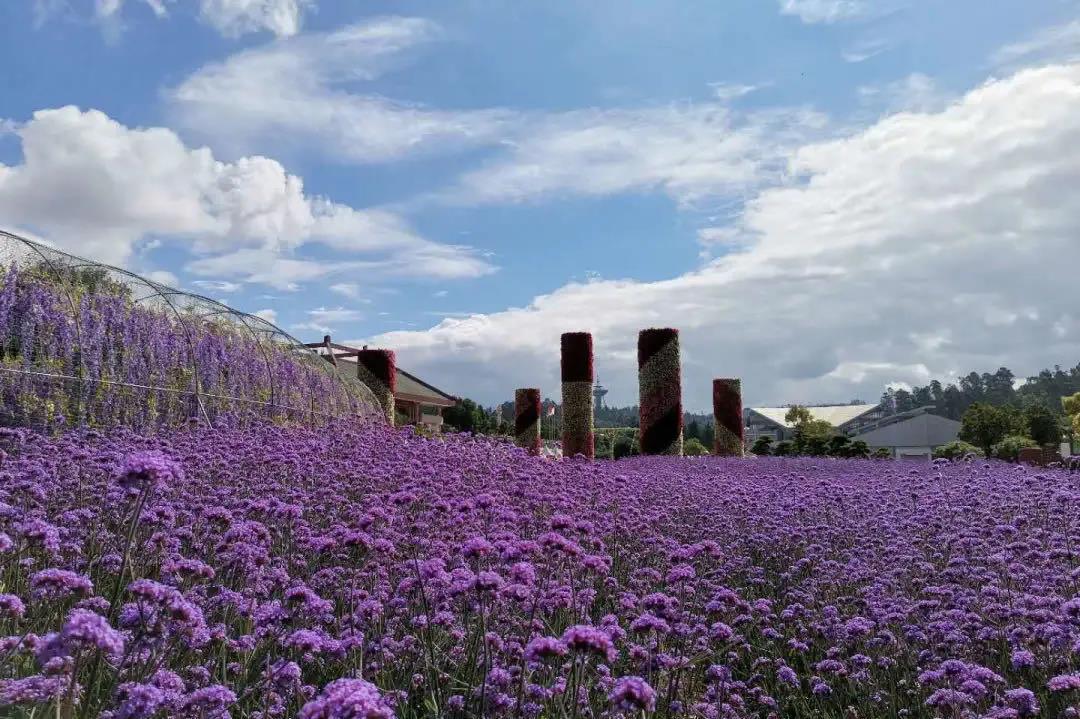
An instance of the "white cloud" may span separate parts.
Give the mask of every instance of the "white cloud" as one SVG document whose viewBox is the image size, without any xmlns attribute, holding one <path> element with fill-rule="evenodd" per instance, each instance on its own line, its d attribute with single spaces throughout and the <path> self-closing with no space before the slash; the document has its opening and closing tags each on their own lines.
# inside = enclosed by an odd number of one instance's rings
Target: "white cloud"
<svg viewBox="0 0 1080 719">
<path fill-rule="evenodd" d="M 203 291 L 225 293 L 233 293 L 241 289 L 241 285 L 238 283 L 220 280 L 197 280 L 192 282 L 194 286 Z"/>
<path fill-rule="evenodd" d="M 750 85 L 735 83 L 716 82 L 709 85 L 712 90 L 715 97 L 722 102 L 728 102 L 745 96 L 763 87 L 759 85 Z"/>
<path fill-rule="evenodd" d="M 360 288 L 358 284 L 354 283 L 334 283 L 327 288 L 331 291 L 351 299 L 360 299 Z"/>
<path fill-rule="evenodd" d="M 1024 72 L 974 89 L 938 113 L 899 113 L 841 139 L 808 144 L 791 155 L 789 180 L 756 194 L 726 236 L 745 240 L 746 248 L 672 280 L 651 282 L 609 280 L 569 284 L 524 306 L 490 314 L 445 319 L 429 330 L 385 333 L 369 341 L 396 349 L 403 363 L 448 390 L 489 402 L 505 399 L 516 386 L 540 386 L 549 397 L 558 395 L 558 335 L 565 330 L 592 330 L 595 334 L 598 373 L 614 401 L 632 403 L 636 395 L 635 341 L 638 328 L 668 324 L 682 329 L 685 406 L 708 408 L 709 380 L 715 376 L 743 376 L 747 403 L 875 399 L 887 382 L 915 384 L 956 371 L 1011 366 L 1019 375 L 1079 355 L 1080 341 L 1075 333 L 1075 268 L 1080 262 L 1080 211 L 1071 198 L 1080 181 L 1080 65 L 1060 65 Z M 1007 327 L 994 324 L 1009 313 L 1015 316 Z"/>
<path fill-rule="evenodd" d="M 779 0 L 781 14 L 798 16 L 804 23 L 812 24 L 823 23 L 832 23 L 862 17 L 869 11 L 868 4 L 862 0 Z"/>
<path fill-rule="evenodd" d="M 168 287 L 177 288 L 180 284 L 179 278 L 174 273 L 164 270 L 155 270 L 144 273 L 143 276 L 151 281 Z"/>
<path fill-rule="evenodd" d="M 253 312 L 254 316 L 258 317 L 272 324 L 277 324 L 278 319 L 277 312 L 273 309 L 264 309 Z"/>
<path fill-rule="evenodd" d="M 635 191 L 663 191 L 685 206 L 716 196 L 745 194 L 767 178 L 775 181 L 784 170 L 783 161 L 792 147 L 822 130 L 826 122 L 820 114 L 802 109 L 739 114 L 720 102 L 634 109 L 586 110 L 537 118 L 508 149 L 507 155 L 462 176 L 457 186 L 447 194 L 451 200 L 468 203 L 517 202 L 558 195 L 604 195 Z"/>
<path fill-rule="evenodd" d="M 312 0 L 199 0 L 199 19 L 226 37 L 236 37 L 253 32 L 268 31 L 280 37 L 292 36 L 299 32 L 304 11 L 315 4 Z M 125 0 L 95 0 L 95 16 L 111 32 L 118 31 Z M 36 0 L 35 9 L 40 20 L 56 13 L 64 0 Z M 168 6 L 176 0 L 141 0 L 159 19 L 169 16 Z"/>
<path fill-rule="evenodd" d="M 849 63 L 855 64 L 864 62 L 888 50 L 890 45 L 884 40 L 879 38 L 861 40 L 842 52 L 841 55 L 844 60 Z"/>
<path fill-rule="evenodd" d="M 236 37 L 250 32 L 267 31 L 281 37 L 296 35 L 300 30 L 302 15 L 305 9 L 313 5 L 313 0 L 201 0 L 200 15 L 201 19 L 227 37 Z"/>
<path fill-rule="evenodd" d="M 374 79 L 402 60 L 409 50 L 438 36 L 438 27 L 420 18 L 387 17 L 327 33 L 311 33 L 247 50 L 202 68 L 166 94 L 178 121 L 193 131 L 244 153 L 258 148 L 290 145 L 313 148 L 330 160 L 341 162 L 380 162 L 419 152 L 438 152 L 496 140 L 510 114 L 497 110 L 437 110 L 391 100 L 374 93 L 352 92 L 353 85 Z"/>
<path fill-rule="evenodd" d="M 321 307 L 307 311 L 308 320 L 293 324 L 290 329 L 299 330 L 310 330 L 320 332 L 324 334 L 330 334 L 343 323 L 349 323 L 361 320 L 365 316 L 361 312 L 338 306 L 333 308 Z"/>
<path fill-rule="evenodd" d="M 1023 41 L 1005 46 L 996 52 L 992 58 L 994 65 L 1014 68 L 1025 65 L 1034 65 L 1052 62 L 1071 62 L 1080 59 L 1080 20 L 1074 20 L 1068 23 L 1043 29 Z"/>
<path fill-rule="evenodd" d="M 438 244 L 418 236 L 402 218 L 383 210 L 354 208 L 304 194 L 302 181 L 271 159 L 254 155 L 229 163 L 218 161 L 207 148 L 189 149 L 172 131 L 162 128 L 131 129 L 98 112 L 67 107 L 38 112 L 16 131 L 22 143 L 23 163 L 12 166 L 0 165 L 0 223 L 40 234 L 61 247 L 113 264 L 127 264 L 137 250 L 153 240 L 178 241 L 196 254 L 188 269 L 205 278 L 266 283 L 280 288 L 349 271 L 379 274 L 457 278 L 483 275 L 495 269 L 468 247 Z M 313 243 L 325 247 L 320 260 L 305 257 L 303 250 Z"/>
<path fill-rule="evenodd" d="M 863 104 L 891 113 L 903 111 L 926 112 L 941 111 L 955 98 L 939 88 L 933 78 L 921 73 L 913 73 L 902 79 L 877 85 L 866 85 L 858 88 L 859 99 Z"/>
</svg>

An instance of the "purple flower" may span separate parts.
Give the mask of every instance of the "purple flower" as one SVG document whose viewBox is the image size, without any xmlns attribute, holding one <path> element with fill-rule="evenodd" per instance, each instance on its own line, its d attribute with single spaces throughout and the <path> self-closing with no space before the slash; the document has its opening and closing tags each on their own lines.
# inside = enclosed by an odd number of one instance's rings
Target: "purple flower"
<svg viewBox="0 0 1080 719">
<path fill-rule="evenodd" d="M 556 637 L 536 637 L 529 641 L 525 649 L 525 657 L 528 661 L 535 662 L 549 658 L 564 657 L 568 652 L 568 646 Z"/>
<path fill-rule="evenodd" d="M 1013 668 L 1018 670 L 1021 669 L 1033 667 L 1036 662 L 1034 654 L 1028 650 L 1020 649 L 1016 649 L 1011 654 L 1010 662 Z"/>
<path fill-rule="evenodd" d="M 1023 717 L 1036 715 L 1039 711 L 1039 707 L 1034 693 L 1026 688 L 1018 688 L 1006 691 L 1004 695 L 1005 703 L 1017 712 L 1019 716 Z"/>
<path fill-rule="evenodd" d="M 609 700 L 620 709 L 631 711 L 643 711 L 650 712 L 655 710 L 656 700 L 656 692 L 643 678 L 635 676 L 626 676 L 618 679 L 612 691 L 609 695 Z"/>
<path fill-rule="evenodd" d="M 172 487 L 178 486 L 184 481 L 184 473 L 179 463 L 159 451 L 145 451 L 131 454 L 125 460 L 117 476 L 117 482 L 122 488 L 141 490 L 145 488 L 152 488 L 159 485 L 164 485 Z"/>
<path fill-rule="evenodd" d="M 151 719 L 166 702 L 166 694 L 159 687 L 149 684 L 133 683 L 129 682 L 120 685 L 117 689 L 116 696 L 119 706 L 115 713 L 115 719 Z"/>
<path fill-rule="evenodd" d="M 361 679 L 339 679 L 328 684 L 316 698 L 306 703 L 300 711 L 300 719 L 394 719 L 394 712 L 387 704 L 374 685 Z"/>
<path fill-rule="evenodd" d="M 180 703 L 185 712 L 193 713 L 198 716 L 217 717 L 225 718 L 227 707 L 235 703 L 237 698 L 234 692 L 222 685 L 211 685 L 194 691 L 185 696 Z"/>
<path fill-rule="evenodd" d="M 21 599 L 17 596 L 12 594 L 0 594 L 0 619 L 17 619 L 23 617 L 25 610 L 25 606 Z"/>
<path fill-rule="evenodd" d="M 782 666 L 777 671 L 777 679 L 783 683 L 793 687 L 799 687 L 800 683 L 796 672 L 787 666 Z"/>
<path fill-rule="evenodd" d="M 93 593 L 93 584 L 88 578 L 68 570 L 51 568 L 42 570 L 34 574 L 30 580 L 31 596 L 36 599 L 56 601 L 63 600 L 79 596 L 87 596 Z"/>
<path fill-rule="evenodd" d="M 607 633 L 598 628 L 586 625 L 576 625 L 567 629 L 562 636 L 562 642 L 572 651 L 599 655 L 609 662 L 613 662 L 617 656 L 617 652 L 611 639 Z"/>
<path fill-rule="evenodd" d="M 1058 675 L 1050 679 L 1047 683 L 1047 687 L 1053 692 L 1062 692 L 1080 689 L 1080 673 L 1072 673 Z"/>
</svg>

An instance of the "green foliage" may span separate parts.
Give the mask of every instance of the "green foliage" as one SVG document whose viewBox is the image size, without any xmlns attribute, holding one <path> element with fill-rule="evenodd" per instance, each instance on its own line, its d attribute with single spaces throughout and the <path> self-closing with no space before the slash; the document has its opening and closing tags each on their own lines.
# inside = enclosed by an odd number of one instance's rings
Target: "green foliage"
<svg viewBox="0 0 1080 719">
<path fill-rule="evenodd" d="M 1061 441 L 1062 433 L 1059 417 L 1048 407 L 1041 403 L 1033 403 L 1024 410 L 1023 417 L 1027 432 L 1027 436 L 1029 436 L 1041 445 L 1055 445 Z"/>
<path fill-rule="evenodd" d="M 700 440 L 695 437 L 684 442 L 683 452 L 684 456 L 706 456 L 710 454 L 708 450 Z"/>
<path fill-rule="evenodd" d="M 838 434 L 829 438 L 828 443 L 828 455 L 834 457 L 846 457 L 851 442 L 847 436 Z"/>
<path fill-rule="evenodd" d="M 795 448 L 792 442 L 786 440 L 777 443 L 773 450 L 773 456 L 790 456 L 795 454 Z"/>
<path fill-rule="evenodd" d="M 1014 428 L 1014 417 L 1003 408 L 984 403 L 977 403 L 972 405 L 965 412 L 962 419 L 962 427 L 959 434 L 960 439 L 980 447 L 985 455 L 989 457 L 993 455 L 993 447 L 1004 439 Z"/>
<path fill-rule="evenodd" d="M 871 454 L 870 449 L 866 442 L 862 440 L 856 440 L 849 443 L 845 449 L 846 454 L 844 456 L 848 458 L 869 458 Z"/>
<path fill-rule="evenodd" d="M 1080 432 L 1080 392 L 1067 397 L 1063 397 L 1061 401 L 1064 410 L 1066 414 L 1070 419 L 1076 431 Z"/>
<path fill-rule="evenodd" d="M 1026 448 L 1039 448 L 1040 444 L 1031 438 L 1019 435 L 1008 435 L 993 447 L 993 456 L 998 459 L 1009 461 L 1017 461 L 1020 450 Z"/>
<path fill-rule="evenodd" d="M 443 412 L 444 424 L 447 429 L 463 432 L 471 432 L 477 434 L 491 434 L 495 429 L 495 423 L 487 411 L 473 400 L 465 398 L 454 407 L 445 408 Z"/>
<path fill-rule="evenodd" d="M 619 459 L 630 456 L 636 456 L 640 454 L 640 447 L 638 438 L 636 433 L 630 438 L 621 435 L 616 438 L 613 450 L 613 455 L 614 459 Z"/>
<path fill-rule="evenodd" d="M 750 449 L 751 453 L 761 456 L 769 456 L 772 452 L 772 438 L 768 436 L 761 436 L 756 439 Z"/>
<path fill-rule="evenodd" d="M 812 416 L 809 410 L 805 407 L 796 405 L 791 407 L 785 415 L 785 422 L 791 424 L 797 428 L 813 420 Z"/>
<path fill-rule="evenodd" d="M 935 459 L 939 458 L 950 459 L 950 460 L 959 459 L 967 455 L 972 454 L 977 456 L 982 454 L 981 450 L 977 447 L 967 442 L 960 440 L 955 440 L 934 450 L 933 455 Z"/>
<path fill-rule="evenodd" d="M 871 456 L 875 459 L 892 459 L 893 457 L 892 451 L 888 448 L 882 447 L 874 451 Z"/>
</svg>

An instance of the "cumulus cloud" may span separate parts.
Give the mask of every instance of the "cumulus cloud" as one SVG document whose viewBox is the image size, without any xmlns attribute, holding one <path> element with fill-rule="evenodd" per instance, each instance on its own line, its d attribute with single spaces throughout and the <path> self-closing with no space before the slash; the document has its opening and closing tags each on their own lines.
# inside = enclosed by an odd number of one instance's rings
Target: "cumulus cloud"
<svg viewBox="0 0 1080 719">
<path fill-rule="evenodd" d="M 658 282 L 604 280 L 566 285 L 519 308 L 444 320 L 429 330 L 387 333 L 366 341 L 398 350 L 402 361 L 440 385 L 487 402 L 503 400 L 517 386 L 541 386 L 547 395 L 558 395 L 558 335 L 570 329 L 595 332 L 598 374 L 617 402 L 635 401 L 635 332 L 646 326 L 669 325 L 683 329 L 684 400 L 689 408 L 706 409 L 711 377 L 742 376 L 750 403 L 874 400 L 887 382 L 921 384 L 928 378 L 1007 364 L 1022 373 L 1078 356 L 1074 269 L 1080 262 L 1080 214 L 1070 196 L 1080 181 L 1080 65 L 1057 65 L 1024 72 L 980 86 L 937 112 L 900 112 L 843 138 L 806 144 L 791 154 L 788 181 L 760 191 L 719 238 L 744 247 L 686 275 Z"/>
<path fill-rule="evenodd" d="M 250 49 L 204 67 L 167 93 L 177 121 L 195 132 L 243 152 L 287 142 L 314 148 L 333 161 L 380 162 L 419 152 L 436 152 L 494 140 L 510 114 L 500 110 L 438 110 L 392 100 L 375 93 L 354 92 L 354 86 L 377 78 L 404 58 L 409 50 L 437 38 L 440 29 L 431 22 L 420 18 L 386 17 L 326 33 L 312 33 Z"/>
<path fill-rule="evenodd" d="M 473 277 L 495 269 L 468 247 L 438 244 L 417 235 L 402 218 L 384 210 L 355 208 L 305 194 L 301 178 L 288 174 L 279 162 L 262 156 L 245 157 L 231 163 L 218 161 L 207 148 L 189 149 L 174 132 L 163 128 L 128 128 L 100 112 L 69 107 L 40 111 L 17 129 L 24 155 L 21 164 L 0 167 L 0 223 L 34 232 L 62 247 L 113 264 L 126 264 L 151 240 L 178 240 L 197 256 L 187 269 L 206 278 L 263 283 L 281 287 L 351 271 L 445 278 Z M 324 248 L 319 260 L 304 256 L 305 247 L 316 243 Z"/>
</svg>

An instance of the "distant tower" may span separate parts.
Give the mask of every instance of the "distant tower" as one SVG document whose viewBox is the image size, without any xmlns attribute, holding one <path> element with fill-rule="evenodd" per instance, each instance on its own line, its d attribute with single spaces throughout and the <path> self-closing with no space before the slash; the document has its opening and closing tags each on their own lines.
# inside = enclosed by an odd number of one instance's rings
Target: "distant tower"
<svg viewBox="0 0 1080 719">
<path fill-rule="evenodd" d="M 592 393 L 594 398 L 595 408 L 598 410 L 604 407 L 604 398 L 609 391 L 601 385 L 597 379 Z"/>
</svg>

